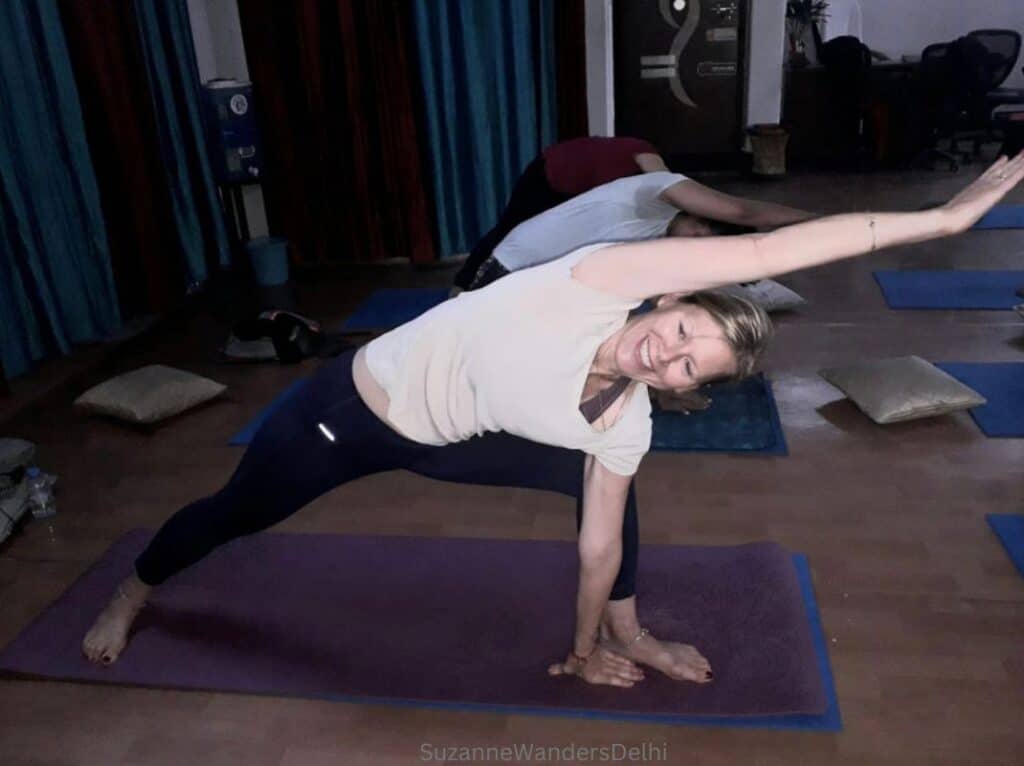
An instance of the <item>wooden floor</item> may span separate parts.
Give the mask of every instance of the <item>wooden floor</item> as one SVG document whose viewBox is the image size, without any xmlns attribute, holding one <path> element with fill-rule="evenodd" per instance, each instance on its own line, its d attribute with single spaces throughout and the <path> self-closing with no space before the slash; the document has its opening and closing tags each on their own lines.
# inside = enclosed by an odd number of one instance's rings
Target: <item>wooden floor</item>
<svg viewBox="0 0 1024 766">
<path fill-rule="evenodd" d="M 56 683 L 0 681 L 0 764 L 19 764 L 348 764 L 422 764 L 423 746 L 650 744 L 664 749 L 669 764 L 801 764 L 1024 764 L 1024 583 L 983 521 L 987 512 L 1024 512 L 1024 439 L 986 439 L 966 414 L 886 427 L 875 426 L 815 374 L 822 366 L 874 357 L 915 354 L 934 360 L 1024 361 L 1024 325 L 1013 312 L 895 312 L 887 310 L 869 272 L 883 266 L 1024 268 L 1024 231 L 994 231 L 909 247 L 783 279 L 809 299 L 806 309 L 782 319 L 766 368 L 773 378 L 791 454 L 787 458 L 652 453 L 638 477 L 643 541 L 730 545 L 769 538 L 810 556 L 845 725 L 840 734 L 646 725 L 518 715 L 475 714 L 272 698 Z M 40 464 L 60 476 L 59 515 L 49 523 L 34 521 L 0 551 L 0 644 L 16 634 L 128 528 L 157 525 L 182 504 L 219 486 L 240 456 L 226 439 L 290 380 L 316 367 L 223 367 L 208 361 L 203 348 L 211 328 L 200 322 L 164 337 L 151 351 L 121 363 L 126 369 L 153 359 L 184 366 L 230 384 L 226 398 L 148 435 L 71 413 L 68 397 L 0 429 L 41 443 Z M 414 534 L 545 539 L 573 537 L 573 507 L 559 496 L 441 485 L 409 474 L 368 477 L 322 498 L 280 528 L 290 532 Z M 726 181 L 722 187 L 821 210 L 918 209 L 964 181 L 940 172 L 910 175 L 796 176 L 768 186 Z M 304 288 L 303 303 L 322 316 L 343 313 L 374 286 L 372 276 L 320 280 Z M 391 283 L 443 284 L 449 272 L 378 272 Z"/>
</svg>

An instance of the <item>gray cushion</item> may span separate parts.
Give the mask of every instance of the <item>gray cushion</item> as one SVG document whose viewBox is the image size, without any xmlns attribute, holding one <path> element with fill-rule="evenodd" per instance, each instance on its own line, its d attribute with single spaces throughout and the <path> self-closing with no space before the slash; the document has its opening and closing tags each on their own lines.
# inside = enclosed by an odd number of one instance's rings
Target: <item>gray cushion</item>
<svg viewBox="0 0 1024 766">
<path fill-rule="evenodd" d="M 779 311 L 791 310 L 806 303 L 805 299 L 797 293 L 781 284 L 769 279 L 764 279 L 756 282 L 722 288 L 725 292 L 749 299 L 769 313 Z"/>
<path fill-rule="evenodd" d="M 819 375 L 841 390 L 863 411 L 877 423 L 890 423 L 940 415 L 981 405 L 987 402 L 983 396 L 925 360 L 915 356 L 870 361 L 854 365 L 822 370 Z"/>
<path fill-rule="evenodd" d="M 1015 306 L 1014 309 L 1023 319 L 1024 317 L 1024 303 Z"/>
<path fill-rule="evenodd" d="M 12 472 L 19 468 L 26 467 L 30 464 L 35 454 L 35 444 L 24 440 L 15 438 L 0 438 L 0 475 Z"/>
<path fill-rule="evenodd" d="M 78 407 L 89 412 L 107 415 L 142 424 L 154 423 L 185 411 L 220 395 L 226 388 L 223 384 L 185 371 L 161 365 L 151 365 L 114 378 L 98 385 L 81 395 L 74 404 Z"/>
</svg>

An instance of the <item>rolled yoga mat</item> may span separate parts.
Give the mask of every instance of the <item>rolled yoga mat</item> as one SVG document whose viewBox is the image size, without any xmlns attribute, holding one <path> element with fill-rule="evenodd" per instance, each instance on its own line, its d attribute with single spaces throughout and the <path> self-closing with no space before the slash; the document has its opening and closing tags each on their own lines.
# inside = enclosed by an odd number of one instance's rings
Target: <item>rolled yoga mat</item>
<svg viewBox="0 0 1024 766">
<path fill-rule="evenodd" d="M 893 309 L 906 309 L 1009 310 L 1022 301 L 1015 291 L 1024 286 L 1024 270 L 985 271 L 981 270 L 911 270 L 901 271 L 883 270 L 874 272 L 874 276 L 882 291 L 888 306 Z"/>
<path fill-rule="evenodd" d="M 988 403 L 970 409 L 971 416 L 986 435 L 992 437 L 1024 438 L 1024 362 L 1005 362 L 1001 363 L 936 363 L 938 367 L 985 397 Z"/>
<path fill-rule="evenodd" d="M 778 455 L 787 455 L 788 450 L 770 383 L 763 375 L 757 375 L 739 384 L 713 384 L 700 390 L 713 399 L 710 409 L 687 414 L 661 411 L 655 407 L 651 450 L 667 451 L 720 452 Z M 233 437 L 229 443 L 235 446 L 248 444 L 264 421 L 275 411 L 299 391 L 308 379 L 300 379 L 280 394 Z"/>
<path fill-rule="evenodd" d="M 998 205 L 991 210 L 972 227 L 975 229 L 1007 229 L 1024 228 L 1024 205 L 1011 205 Z"/>
<path fill-rule="evenodd" d="M 392 329 L 417 317 L 446 300 L 450 291 L 446 288 L 387 288 L 374 291 L 341 325 L 340 332 L 380 331 Z"/>
<path fill-rule="evenodd" d="M 661 410 L 655 405 L 653 415 L 653 429 L 651 449 L 662 451 L 719 452 L 779 455 L 789 454 L 770 382 L 761 373 L 738 383 L 713 384 L 701 388 L 700 392 L 711 399 L 711 405 L 708 409 L 687 414 Z"/>
<path fill-rule="evenodd" d="M 1024 515 L 1010 514 L 988 514 L 986 519 L 990 526 L 1001 542 L 1020 574 L 1024 577 Z"/>
<path fill-rule="evenodd" d="M 547 676 L 546 665 L 564 658 L 573 634 L 577 560 L 574 542 L 363 536 L 260 534 L 234 541 L 160 587 L 139 616 L 128 648 L 111 667 L 94 667 L 80 654 L 82 636 L 153 533 L 138 529 L 125 536 L 0 653 L 0 670 L 30 677 L 490 711 L 714 724 L 838 730 L 841 725 L 805 560 L 770 542 L 731 547 L 644 546 L 641 555 L 639 603 L 643 624 L 656 634 L 699 646 L 713 665 L 715 680 L 705 685 L 675 682 L 653 671 L 632 690 L 588 685 L 575 678 Z"/>
</svg>

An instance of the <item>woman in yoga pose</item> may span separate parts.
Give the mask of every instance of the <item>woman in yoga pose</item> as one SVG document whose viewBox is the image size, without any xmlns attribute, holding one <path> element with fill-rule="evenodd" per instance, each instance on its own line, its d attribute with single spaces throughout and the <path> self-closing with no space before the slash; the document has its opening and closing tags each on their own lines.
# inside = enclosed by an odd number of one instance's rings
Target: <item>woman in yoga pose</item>
<svg viewBox="0 0 1024 766">
<path fill-rule="evenodd" d="M 112 663 L 124 648 L 132 621 L 152 589 L 231 539 L 266 529 L 332 488 L 363 475 L 401 468 L 449 481 L 547 489 L 577 497 L 579 569 L 574 642 L 565 660 L 548 668 L 552 675 L 575 674 L 592 683 L 631 686 L 643 678 L 642 663 L 680 679 L 706 683 L 712 670 L 696 648 L 655 638 L 640 627 L 633 592 L 636 532 L 632 477 L 650 444 L 648 387 L 681 391 L 715 378 L 749 375 L 769 333 L 768 318 L 752 304 L 711 291 L 717 286 L 766 278 L 895 245 L 923 241 L 965 231 L 1024 177 L 1024 153 L 1011 160 L 1002 158 L 942 207 L 912 213 L 857 213 L 827 217 L 766 233 L 722 238 L 678 239 L 587 246 L 549 263 L 512 274 L 482 290 L 461 295 L 351 353 L 330 362 L 261 428 L 228 484 L 216 494 L 185 507 L 163 525 L 85 637 L 82 650 L 93 662 Z M 654 311 L 630 318 L 629 311 L 651 296 L 660 296 Z"/>
</svg>

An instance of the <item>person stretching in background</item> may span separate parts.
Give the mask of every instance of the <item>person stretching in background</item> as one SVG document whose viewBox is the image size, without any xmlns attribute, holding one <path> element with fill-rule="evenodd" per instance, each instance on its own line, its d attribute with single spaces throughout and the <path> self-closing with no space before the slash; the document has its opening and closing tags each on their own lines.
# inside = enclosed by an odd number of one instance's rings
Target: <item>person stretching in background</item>
<svg viewBox="0 0 1024 766">
<path fill-rule="evenodd" d="M 653 145 L 640 139 L 624 137 L 586 137 L 569 140 L 550 146 L 531 162 L 516 183 L 506 207 L 497 225 L 479 240 L 454 278 L 453 294 L 472 287 L 485 263 L 514 229 L 524 222 L 596 188 L 620 179 L 645 173 L 666 173 L 667 167 Z M 704 236 L 720 232 L 712 229 L 709 220 L 762 230 L 807 220 L 815 215 L 802 210 L 726 195 L 678 174 L 670 174 L 676 178 L 672 189 L 662 188 L 662 202 L 672 207 L 673 233 L 679 236 Z M 662 231 L 648 236 L 659 236 L 665 231 L 662 225 Z M 545 256 L 551 256 L 550 250 L 544 249 Z M 620 239 L 637 239 L 627 235 Z M 567 247 L 559 255 L 573 248 Z"/>
</svg>

